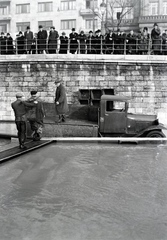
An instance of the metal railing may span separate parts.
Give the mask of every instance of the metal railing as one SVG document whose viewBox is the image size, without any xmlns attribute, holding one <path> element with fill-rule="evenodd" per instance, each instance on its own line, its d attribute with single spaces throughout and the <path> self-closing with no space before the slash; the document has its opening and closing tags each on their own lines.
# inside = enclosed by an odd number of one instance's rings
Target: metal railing
<svg viewBox="0 0 167 240">
<path fill-rule="evenodd" d="M 65 54 L 69 53 L 76 54 L 125 54 L 123 55 L 130 54 L 142 54 L 153 55 L 151 54 L 167 55 L 167 40 L 165 43 L 161 38 L 155 41 L 150 39 L 144 43 L 139 39 L 134 40 L 136 41 L 131 42 L 126 38 L 120 42 L 115 40 L 108 42 L 103 37 L 99 40 L 93 39 L 92 40 L 88 39 L 84 41 L 80 41 L 72 42 L 69 39 L 65 42 L 61 42 L 59 38 L 58 41 L 50 42 L 46 39 L 38 39 L 19 41 L 21 40 L 10 40 L 10 41 L 6 39 L 2 41 L 2 38 L 0 41 L 0 55 L 19 54 L 40 54 L 44 53 L 49 54 Z"/>
</svg>

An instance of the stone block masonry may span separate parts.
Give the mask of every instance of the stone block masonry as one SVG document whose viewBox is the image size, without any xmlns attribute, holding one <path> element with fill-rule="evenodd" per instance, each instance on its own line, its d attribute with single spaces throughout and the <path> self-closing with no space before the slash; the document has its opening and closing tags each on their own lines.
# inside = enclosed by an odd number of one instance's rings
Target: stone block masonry
<svg viewBox="0 0 167 240">
<path fill-rule="evenodd" d="M 15 100 L 15 96 L 16 92 L 21 91 L 24 93 L 26 98 L 30 97 L 29 93 L 32 88 L 37 87 L 42 100 L 47 103 L 54 103 L 55 87 L 54 82 L 56 78 L 61 78 L 63 81 L 67 91 L 68 104 L 78 105 L 78 89 L 89 89 L 112 88 L 116 94 L 124 95 L 132 97 L 129 109 L 129 112 L 135 113 L 154 114 L 158 114 L 162 123 L 167 124 L 167 58 L 164 56 L 144 56 L 130 55 L 126 56 L 106 55 L 58 55 L 30 55 L 0 56 L 0 120 L 14 120 L 14 116 L 11 107 L 11 102 Z"/>
</svg>

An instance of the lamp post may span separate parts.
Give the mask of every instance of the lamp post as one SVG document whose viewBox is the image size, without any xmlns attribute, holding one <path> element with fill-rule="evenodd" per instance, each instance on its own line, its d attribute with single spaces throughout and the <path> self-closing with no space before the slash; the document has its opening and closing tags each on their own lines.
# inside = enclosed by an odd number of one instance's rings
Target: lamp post
<svg viewBox="0 0 167 240">
<path fill-rule="evenodd" d="M 104 15 L 106 11 L 106 3 L 105 5 L 104 0 L 103 1 L 100 5 L 100 10 L 102 15 L 101 28 L 101 32 L 103 36 L 105 33 L 104 19 Z"/>
</svg>

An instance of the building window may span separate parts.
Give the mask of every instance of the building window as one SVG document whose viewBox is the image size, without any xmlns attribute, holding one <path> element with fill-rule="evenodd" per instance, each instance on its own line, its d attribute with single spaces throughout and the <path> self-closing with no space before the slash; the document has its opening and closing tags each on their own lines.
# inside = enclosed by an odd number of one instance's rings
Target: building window
<svg viewBox="0 0 167 240">
<path fill-rule="evenodd" d="M 163 15 L 167 15 L 167 2 L 164 2 L 163 5 Z"/>
<path fill-rule="evenodd" d="M 150 7 L 149 11 L 149 15 L 158 15 L 158 3 L 157 2 L 155 3 L 150 3 L 149 6 Z"/>
<path fill-rule="evenodd" d="M 60 8 L 62 11 L 71 10 L 75 10 L 76 8 L 76 0 L 61 0 L 61 4 Z"/>
<path fill-rule="evenodd" d="M 93 19 L 86 19 L 85 24 L 86 25 L 85 28 L 90 30 L 93 29 L 93 23 Z M 98 23 L 97 19 L 94 20 L 94 24 L 95 26 L 94 27 L 97 28 L 98 27 Z"/>
<path fill-rule="evenodd" d="M 0 24 L 0 32 L 2 32 L 6 33 L 7 31 L 7 24 Z"/>
<path fill-rule="evenodd" d="M 42 25 L 45 30 L 50 30 L 50 27 L 53 26 L 53 21 L 39 21 L 38 23 L 38 27 L 40 25 Z"/>
<path fill-rule="evenodd" d="M 1 6 L 0 4 L 0 15 L 7 15 L 8 13 L 8 7 L 6 6 Z"/>
<path fill-rule="evenodd" d="M 20 4 L 16 5 L 16 14 L 29 13 L 30 13 L 30 4 Z"/>
<path fill-rule="evenodd" d="M 30 26 L 30 22 L 20 22 L 16 23 L 16 26 L 17 32 L 22 31 L 22 32 L 26 31 L 27 26 Z"/>
<path fill-rule="evenodd" d="M 98 1 L 96 0 L 86 0 L 86 9 L 91 9 L 99 7 L 98 6 Z M 94 3 L 94 7 L 93 5 Z"/>
<path fill-rule="evenodd" d="M 53 10 L 53 2 L 40 2 L 42 3 L 38 3 L 38 12 L 52 12 Z"/>
<path fill-rule="evenodd" d="M 64 30 L 71 30 L 72 28 L 76 28 L 76 20 L 61 20 L 61 29 Z"/>
</svg>

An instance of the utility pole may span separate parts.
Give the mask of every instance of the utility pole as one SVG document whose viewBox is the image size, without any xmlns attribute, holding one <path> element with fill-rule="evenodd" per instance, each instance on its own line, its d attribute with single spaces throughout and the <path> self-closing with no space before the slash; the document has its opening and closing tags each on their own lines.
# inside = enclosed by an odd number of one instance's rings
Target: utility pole
<svg viewBox="0 0 167 240">
<path fill-rule="evenodd" d="M 94 13 L 95 9 L 94 0 L 93 1 L 93 6 L 92 10 L 93 14 L 93 35 L 95 32 L 95 11 Z"/>
</svg>

